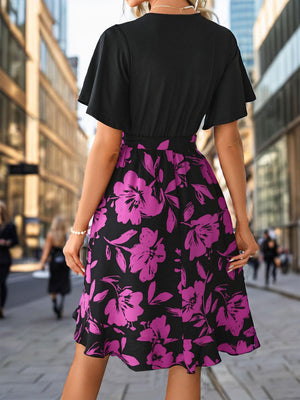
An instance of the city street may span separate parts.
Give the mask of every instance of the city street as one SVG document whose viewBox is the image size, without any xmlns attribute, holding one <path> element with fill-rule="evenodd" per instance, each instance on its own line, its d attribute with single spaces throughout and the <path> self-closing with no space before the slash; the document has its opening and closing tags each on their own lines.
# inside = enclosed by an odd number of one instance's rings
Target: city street
<svg viewBox="0 0 300 400">
<path fill-rule="evenodd" d="M 249 300 L 255 324 L 262 347 L 250 353 L 236 357 L 221 353 L 222 363 L 210 368 L 204 368 L 202 375 L 202 399 L 209 400 L 229 399 L 234 400 L 300 400 L 300 356 L 297 350 L 300 346 L 298 331 L 299 301 L 267 290 L 248 287 Z M 73 356 L 74 346 L 73 335 L 74 321 L 71 317 L 71 312 L 77 305 L 82 288 L 82 278 L 74 275 L 72 279 L 73 291 L 66 299 L 65 314 L 63 320 L 56 320 L 52 314 L 51 305 L 47 295 L 6 308 L 6 319 L 0 321 L 0 334 L 2 339 L 0 346 L 0 400 L 58 400 Z M 98 398 L 105 400 L 124 400 L 151 399 L 163 400 L 166 386 L 167 370 L 141 372 L 137 373 L 131 370 L 116 357 L 110 357 L 103 383 Z M 32 273 L 24 273 L 18 277 L 14 272 L 10 278 L 10 289 L 15 285 L 21 285 L 20 280 L 23 275 L 26 282 L 33 280 L 32 286 L 45 288 L 45 280 L 31 278 Z M 300 283 L 300 276 L 295 275 L 294 279 Z M 249 271 L 245 268 L 245 276 L 249 275 Z M 11 290 L 9 296 L 13 296 Z"/>
</svg>

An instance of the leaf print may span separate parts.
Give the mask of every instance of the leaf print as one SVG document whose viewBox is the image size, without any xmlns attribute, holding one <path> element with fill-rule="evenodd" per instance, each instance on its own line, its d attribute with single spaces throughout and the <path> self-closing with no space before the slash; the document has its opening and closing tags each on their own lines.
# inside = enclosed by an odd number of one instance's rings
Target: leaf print
<svg viewBox="0 0 300 400">
<path fill-rule="evenodd" d="M 154 281 L 150 283 L 148 290 L 148 303 L 150 303 L 153 298 L 155 291 L 156 285 L 155 281 Z"/>
<path fill-rule="evenodd" d="M 177 224 L 177 218 L 176 218 L 174 213 L 171 208 L 169 208 L 168 213 L 167 223 L 166 226 L 168 232 L 171 233 L 174 229 L 174 228 Z"/>
<path fill-rule="evenodd" d="M 196 192 L 196 197 L 199 202 L 201 205 L 205 204 L 205 202 L 204 195 L 211 199 L 213 199 L 213 197 L 208 188 L 207 187 L 207 186 L 199 184 L 194 184 L 190 185 L 193 186 Z"/>
<path fill-rule="evenodd" d="M 155 177 L 155 170 L 152 157 L 147 153 L 145 151 L 144 156 L 144 158 L 143 165 L 146 170 L 154 177 Z"/>
<path fill-rule="evenodd" d="M 117 263 L 122 271 L 125 273 L 127 267 L 125 258 L 121 250 L 117 247 L 116 248 L 117 253 L 116 255 L 116 259 Z"/>
<path fill-rule="evenodd" d="M 121 348 L 123 351 L 127 340 L 127 338 L 126 337 L 122 337 L 121 340 Z"/>
<path fill-rule="evenodd" d="M 205 307 L 204 312 L 205 310 L 205 314 L 208 314 L 210 310 L 211 306 L 212 298 L 212 294 L 210 293 L 206 301 Z"/>
<path fill-rule="evenodd" d="M 120 277 L 119 275 L 114 275 L 112 276 L 107 276 L 102 278 L 101 280 L 107 282 L 111 284 L 119 281 Z"/>
<path fill-rule="evenodd" d="M 234 253 L 233 255 L 232 252 L 237 249 L 237 246 L 235 238 L 228 246 L 226 250 L 223 253 L 219 251 L 217 251 L 220 255 L 225 256 L 227 257 L 232 255 L 233 256 L 237 254 Z"/>
<path fill-rule="evenodd" d="M 179 317 L 183 316 L 182 315 L 182 311 L 181 308 L 179 308 L 167 307 L 168 312 L 169 312 L 173 315 Z"/>
<path fill-rule="evenodd" d="M 212 337 L 210 336 L 203 336 L 194 340 L 194 343 L 201 346 L 202 345 L 204 345 L 213 341 Z"/>
<path fill-rule="evenodd" d="M 107 289 L 101 292 L 96 294 L 94 297 L 93 301 L 96 302 L 101 302 L 106 296 L 109 290 Z"/>
<path fill-rule="evenodd" d="M 179 202 L 178 198 L 172 195 L 166 194 L 166 197 L 169 203 L 173 206 L 177 208 L 179 208 Z"/>
<path fill-rule="evenodd" d="M 163 171 L 161 168 L 159 171 L 157 180 L 161 183 L 163 182 Z"/>
<path fill-rule="evenodd" d="M 216 306 L 218 302 L 218 297 L 214 302 L 211 308 L 211 312 L 214 312 L 216 308 Z"/>
<path fill-rule="evenodd" d="M 95 322 L 91 320 L 89 320 L 89 332 L 97 335 L 100 335 L 101 333 L 99 328 Z"/>
<path fill-rule="evenodd" d="M 107 260 L 110 260 L 111 258 L 111 251 L 109 245 L 106 245 L 106 256 Z"/>
<path fill-rule="evenodd" d="M 176 189 L 176 181 L 174 178 L 173 180 L 169 182 L 165 191 L 166 194 Z"/>
<path fill-rule="evenodd" d="M 116 327 L 113 327 L 114 331 L 121 334 L 122 335 L 126 334 L 123 332 L 125 331 L 123 331 L 120 329 Z"/>
<path fill-rule="evenodd" d="M 174 296 L 170 293 L 166 292 L 162 292 L 153 299 L 150 304 L 154 305 L 155 304 L 160 304 L 161 302 L 165 302 L 169 300 L 169 299 L 173 297 Z"/>
<path fill-rule="evenodd" d="M 207 274 L 205 272 L 203 265 L 199 263 L 201 262 L 197 261 L 197 270 L 200 277 L 205 280 L 206 278 L 207 280 Z"/>
<path fill-rule="evenodd" d="M 138 360 L 133 356 L 122 354 L 122 357 L 129 365 L 134 366 L 138 365 L 140 364 Z"/>
<path fill-rule="evenodd" d="M 119 238 L 112 240 L 109 241 L 110 243 L 114 245 L 123 244 L 125 243 L 135 235 L 136 235 L 137 231 L 138 230 L 131 229 L 121 235 Z"/>
<path fill-rule="evenodd" d="M 168 139 L 164 141 L 163 141 L 158 145 L 157 150 L 164 150 L 168 149 L 169 143 L 169 139 Z"/>
<path fill-rule="evenodd" d="M 192 216 L 194 212 L 194 206 L 192 202 L 189 202 L 186 206 L 184 210 L 184 221 L 188 221 Z"/>
</svg>

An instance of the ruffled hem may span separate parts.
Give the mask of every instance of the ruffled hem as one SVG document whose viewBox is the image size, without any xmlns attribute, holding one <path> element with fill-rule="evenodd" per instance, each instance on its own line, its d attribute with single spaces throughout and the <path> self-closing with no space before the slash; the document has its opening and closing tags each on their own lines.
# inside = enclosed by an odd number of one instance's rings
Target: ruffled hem
<svg viewBox="0 0 300 400">
<path fill-rule="evenodd" d="M 237 340 L 237 345 L 231 345 L 227 343 L 220 343 L 218 344 L 214 341 L 201 345 L 196 343 L 195 340 L 189 339 L 174 338 L 160 339 L 154 342 L 145 341 L 141 342 L 127 337 L 122 336 L 121 341 L 117 334 L 106 335 L 99 330 L 99 334 L 89 333 L 85 319 L 81 318 L 76 327 L 74 335 L 74 340 L 85 347 L 84 354 L 92 357 L 103 358 L 109 355 L 116 356 L 126 364 L 132 371 L 144 371 L 162 369 L 167 369 L 176 365 L 180 365 L 186 368 L 188 374 L 194 374 L 196 371 L 196 367 L 209 367 L 218 364 L 222 361 L 219 352 L 225 353 L 235 356 L 249 353 L 261 346 L 256 334 L 247 338 L 248 342 L 242 339 Z M 128 341 L 132 341 L 131 348 L 136 350 L 129 353 L 139 354 L 139 360 L 143 359 L 146 361 L 142 364 L 134 357 L 120 350 L 122 347 L 122 339 L 128 346 Z M 155 346 L 162 346 L 159 350 L 163 352 L 162 360 L 159 355 L 155 354 Z M 77 307 L 71 317 L 77 321 L 79 308 Z M 144 347 L 142 355 L 137 348 L 142 342 Z"/>
</svg>

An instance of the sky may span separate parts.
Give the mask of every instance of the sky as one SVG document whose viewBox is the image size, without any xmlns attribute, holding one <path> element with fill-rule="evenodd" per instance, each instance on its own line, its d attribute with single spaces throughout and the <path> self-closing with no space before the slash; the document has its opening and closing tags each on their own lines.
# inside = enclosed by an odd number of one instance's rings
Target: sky
<svg viewBox="0 0 300 400">
<path fill-rule="evenodd" d="M 81 88 L 92 54 L 101 33 L 107 28 L 117 23 L 121 23 L 134 19 L 130 9 L 124 0 L 125 6 L 125 15 L 122 14 L 122 8 L 123 0 L 112 0 L 108 1 L 90 0 L 68 0 L 67 43 L 67 54 L 69 57 L 74 56 L 79 56 L 78 69 L 78 88 Z M 86 106 L 78 103 L 78 114 L 83 128 L 88 135 L 92 140 L 96 127 L 96 120 L 91 116 L 85 113 Z M 229 27 L 229 0 L 216 0 L 216 4 L 215 11 L 219 18 L 219 24 Z"/>
</svg>

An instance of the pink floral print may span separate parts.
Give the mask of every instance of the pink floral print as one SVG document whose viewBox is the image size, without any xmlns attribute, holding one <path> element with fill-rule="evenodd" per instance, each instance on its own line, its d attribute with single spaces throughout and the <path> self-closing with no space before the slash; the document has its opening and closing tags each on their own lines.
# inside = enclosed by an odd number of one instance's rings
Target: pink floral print
<svg viewBox="0 0 300 400">
<path fill-rule="evenodd" d="M 189 141 L 185 138 L 139 138 L 123 135 L 121 148 L 115 171 L 103 197 L 95 211 L 89 239 L 84 287 L 79 303 L 72 315 L 76 323 L 74 339 L 84 346 L 84 353 L 94 357 L 117 356 L 133 371 L 143 371 L 181 365 L 191 374 L 195 373 L 197 366 L 211 366 L 221 362 L 220 352 L 236 355 L 250 352 L 260 346 L 249 307 L 242 269 L 228 272 L 229 261 L 232 256 L 239 254 L 228 209 L 220 187 L 208 161 L 195 147 L 195 136 Z"/>
</svg>

